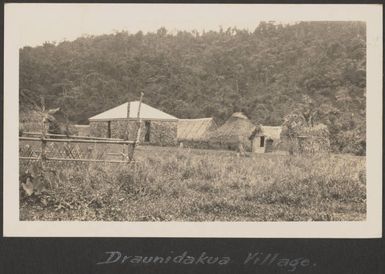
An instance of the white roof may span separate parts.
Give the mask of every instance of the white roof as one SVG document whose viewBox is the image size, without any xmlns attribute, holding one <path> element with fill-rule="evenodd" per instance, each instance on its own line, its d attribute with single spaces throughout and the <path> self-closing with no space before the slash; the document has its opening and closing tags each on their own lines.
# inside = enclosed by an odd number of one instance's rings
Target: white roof
<svg viewBox="0 0 385 274">
<path fill-rule="evenodd" d="M 262 131 L 264 135 L 273 139 L 280 139 L 280 135 L 282 131 L 282 127 L 280 126 L 262 126 Z"/>
<path fill-rule="evenodd" d="M 128 103 L 123 104 L 118 106 L 101 113 L 89 118 L 89 121 L 93 121 L 104 120 L 104 121 L 120 119 L 127 119 L 127 109 Z M 177 120 L 177 118 L 173 116 L 161 111 L 146 104 L 142 103 L 140 110 L 140 118 L 144 119 L 155 120 Z M 129 118 L 137 118 L 138 109 L 139 101 L 130 102 L 129 114 Z"/>
</svg>

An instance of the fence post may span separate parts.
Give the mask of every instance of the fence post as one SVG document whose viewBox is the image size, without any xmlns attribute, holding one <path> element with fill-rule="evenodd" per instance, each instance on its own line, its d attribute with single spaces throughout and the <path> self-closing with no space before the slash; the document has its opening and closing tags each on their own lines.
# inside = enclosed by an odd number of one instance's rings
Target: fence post
<svg viewBox="0 0 385 274">
<path fill-rule="evenodd" d="M 127 104 L 127 114 L 126 119 L 127 117 L 126 126 L 126 130 L 124 138 L 124 140 L 129 140 L 129 124 L 130 106 L 130 102 L 128 99 Z M 127 144 L 127 150 L 126 159 L 128 163 L 130 162 L 132 157 L 130 148 L 130 144 Z M 124 148 L 125 146 L 123 144 L 123 151 L 124 153 Z"/>
<path fill-rule="evenodd" d="M 45 99 L 42 95 L 41 97 L 41 106 L 43 115 L 42 124 L 41 144 L 41 163 L 43 170 L 45 166 L 46 154 L 46 139 L 45 120 Z"/>
<path fill-rule="evenodd" d="M 135 144 L 135 146 L 138 142 L 139 144 L 141 129 L 141 120 L 140 113 L 141 105 L 144 93 L 142 92 L 141 91 L 141 95 L 138 108 L 137 117 L 138 128 L 137 133 Z"/>
<path fill-rule="evenodd" d="M 42 165 L 44 168 L 44 164 L 46 159 L 46 144 L 47 142 L 44 136 L 42 136 L 41 141 L 41 157 Z"/>
<path fill-rule="evenodd" d="M 140 114 L 141 106 L 144 94 L 145 93 L 141 92 L 140 100 L 139 102 L 137 116 L 137 126 L 138 126 L 137 130 L 136 139 L 135 139 L 133 144 L 128 144 L 128 151 L 130 148 L 131 145 L 131 153 L 128 153 L 130 161 L 134 159 L 134 154 L 135 148 L 139 142 L 140 138 L 141 130 L 141 119 Z"/>
</svg>

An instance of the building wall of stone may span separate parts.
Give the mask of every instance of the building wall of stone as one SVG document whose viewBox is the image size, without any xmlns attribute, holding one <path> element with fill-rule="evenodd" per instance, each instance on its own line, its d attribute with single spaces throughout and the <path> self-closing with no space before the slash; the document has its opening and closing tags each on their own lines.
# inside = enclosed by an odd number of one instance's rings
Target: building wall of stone
<svg viewBox="0 0 385 274">
<path fill-rule="evenodd" d="M 149 142 L 145 142 L 145 133 L 146 135 L 145 121 L 142 121 L 141 126 L 140 138 L 139 139 L 140 143 L 147 143 L 152 145 L 156 145 L 173 146 L 177 144 L 177 121 L 150 121 L 150 138 Z M 138 122 L 134 120 L 130 121 L 120 120 L 112 120 L 110 123 L 111 134 L 111 138 L 116 138 L 125 139 L 127 128 L 128 126 L 128 140 L 134 141 L 136 139 L 138 127 Z M 101 121 L 99 122 L 95 121 L 90 123 L 90 132 L 91 136 L 100 137 L 108 137 L 108 122 Z"/>
<path fill-rule="evenodd" d="M 173 146 L 177 144 L 177 121 L 151 121 L 150 128 L 150 142 L 148 143 L 155 145 L 160 145 Z M 141 123 L 143 127 L 141 131 L 142 131 L 141 140 L 144 141 L 145 133 L 145 128 L 144 130 L 145 123 Z"/>
<path fill-rule="evenodd" d="M 126 133 L 127 128 L 128 130 L 128 140 L 133 141 L 136 139 L 136 132 L 137 128 L 136 121 L 129 121 L 127 124 L 127 121 L 123 120 L 115 120 L 111 121 L 111 138 L 114 138 L 125 139 Z"/>
</svg>

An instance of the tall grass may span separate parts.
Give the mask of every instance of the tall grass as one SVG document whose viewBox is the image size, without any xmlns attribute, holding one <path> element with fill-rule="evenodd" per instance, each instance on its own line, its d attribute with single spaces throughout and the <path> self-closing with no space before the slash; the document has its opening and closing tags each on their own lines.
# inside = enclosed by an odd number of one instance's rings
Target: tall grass
<svg viewBox="0 0 385 274">
<path fill-rule="evenodd" d="M 53 162 L 46 169 L 56 171 L 45 177 L 48 192 L 27 198 L 21 190 L 21 219 L 30 220 L 102 220 L 135 221 L 258 221 L 363 220 L 366 214 L 365 158 L 345 155 L 289 156 L 270 154 L 262 154 L 251 157 L 237 157 L 234 152 L 194 150 L 171 148 L 143 147 L 136 152 L 137 162 L 127 165 L 76 164 Z"/>
</svg>

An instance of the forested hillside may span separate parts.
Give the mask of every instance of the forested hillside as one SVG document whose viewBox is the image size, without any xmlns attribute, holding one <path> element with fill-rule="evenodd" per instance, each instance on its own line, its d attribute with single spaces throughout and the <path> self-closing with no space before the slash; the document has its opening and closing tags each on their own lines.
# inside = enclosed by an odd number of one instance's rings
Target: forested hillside
<svg viewBox="0 0 385 274">
<path fill-rule="evenodd" d="M 234 28 L 217 31 L 209 31 L 202 33 L 181 31 L 171 34 L 163 27 L 155 33 L 141 33 L 131 34 L 123 32 L 107 35 L 83 37 L 71 42 L 49 43 L 34 48 L 25 47 L 20 50 L 20 107 L 22 111 L 28 110 L 33 102 L 40 103 L 40 96 L 44 96 L 47 107 L 63 107 L 70 115 L 70 119 L 76 123 L 87 123 L 88 117 L 130 100 L 137 100 L 141 91 L 145 93 L 144 102 L 180 118 L 215 117 L 220 124 L 235 111 L 243 111 L 253 122 L 268 125 L 281 125 L 284 117 L 305 102 L 302 98 L 311 98 L 312 104 L 320 110 L 319 121 L 328 125 L 333 137 L 333 146 L 336 151 L 357 152 L 357 145 L 364 146 L 365 136 L 366 48 L 365 23 L 356 22 L 305 22 L 289 25 L 281 25 L 265 22 L 259 24 L 253 32 Z"/>
</svg>

